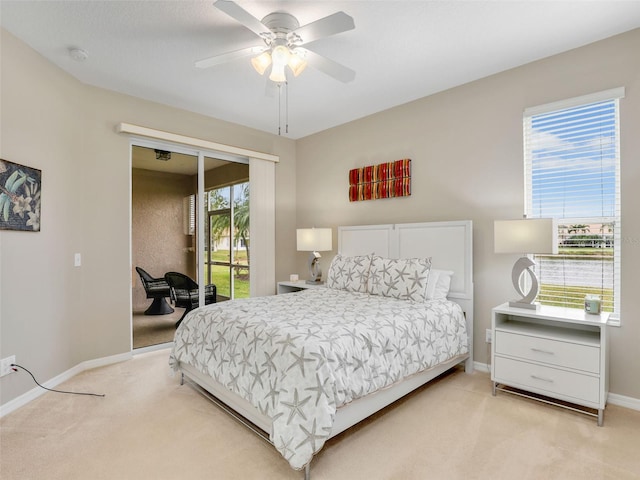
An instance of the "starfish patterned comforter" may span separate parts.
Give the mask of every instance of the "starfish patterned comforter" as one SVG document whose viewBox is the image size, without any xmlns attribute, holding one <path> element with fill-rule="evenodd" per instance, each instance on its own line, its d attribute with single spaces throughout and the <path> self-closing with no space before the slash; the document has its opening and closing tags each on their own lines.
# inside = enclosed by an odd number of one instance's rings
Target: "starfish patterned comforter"
<svg viewBox="0 0 640 480">
<path fill-rule="evenodd" d="M 354 400 L 394 384 L 411 375 L 468 352 L 466 328 L 463 312 L 458 304 L 445 300 L 418 302 L 327 288 L 315 288 L 296 293 L 236 300 L 209 305 L 190 312 L 176 332 L 170 363 L 175 370 L 180 362 L 189 364 L 248 401 L 272 420 L 271 442 L 294 469 L 302 469 L 321 448 L 330 434 L 336 409 Z"/>
</svg>

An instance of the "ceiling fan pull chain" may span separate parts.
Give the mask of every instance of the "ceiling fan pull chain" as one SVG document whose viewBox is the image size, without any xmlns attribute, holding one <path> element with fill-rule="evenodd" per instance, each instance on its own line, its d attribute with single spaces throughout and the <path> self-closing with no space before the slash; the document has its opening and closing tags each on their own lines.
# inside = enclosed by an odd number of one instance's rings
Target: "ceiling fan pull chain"
<svg viewBox="0 0 640 480">
<path fill-rule="evenodd" d="M 288 134 L 288 82 L 285 82 L 285 133 Z"/>
<path fill-rule="evenodd" d="M 278 83 L 278 135 L 281 135 L 281 87 L 282 83 Z"/>
</svg>

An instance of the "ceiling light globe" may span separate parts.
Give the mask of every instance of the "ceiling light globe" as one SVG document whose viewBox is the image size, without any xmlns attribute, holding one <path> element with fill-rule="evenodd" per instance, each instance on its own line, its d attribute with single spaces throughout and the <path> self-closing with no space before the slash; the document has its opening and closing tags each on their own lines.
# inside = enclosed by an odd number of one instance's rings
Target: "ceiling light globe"
<svg viewBox="0 0 640 480">
<path fill-rule="evenodd" d="M 307 62 L 299 55 L 295 53 L 291 54 L 288 62 L 288 65 L 296 77 L 306 68 Z"/>
<path fill-rule="evenodd" d="M 251 62 L 255 70 L 262 76 L 272 61 L 269 52 L 265 52 L 260 55 L 251 59 Z"/>
<path fill-rule="evenodd" d="M 272 54 L 272 59 L 275 67 L 276 65 L 284 67 L 288 63 L 290 55 L 290 51 L 286 46 L 282 45 L 278 45 L 273 49 Z"/>
<path fill-rule="evenodd" d="M 282 65 L 278 64 L 274 61 L 269 79 L 277 83 L 283 83 L 287 81 L 284 69 L 286 64 Z"/>
</svg>

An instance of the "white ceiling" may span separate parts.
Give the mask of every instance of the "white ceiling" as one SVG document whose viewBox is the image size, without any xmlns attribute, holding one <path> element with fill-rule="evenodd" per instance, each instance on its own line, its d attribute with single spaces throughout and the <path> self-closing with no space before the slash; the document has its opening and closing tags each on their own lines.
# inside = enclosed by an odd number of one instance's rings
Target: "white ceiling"
<svg viewBox="0 0 640 480">
<path fill-rule="evenodd" d="M 259 20 L 272 11 L 285 11 L 297 17 L 301 26 L 341 10 L 353 17 L 357 28 L 313 43 L 312 50 L 357 71 L 355 80 L 347 85 L 310 68 L 289 82 L 289 138 L 298 138 L 501 71 L 640 27 L 640 1 L 478 1 L 240 1 L 236 2 Z M 277 134 L 279 128 L 277 95 L 267 95 L 266 79 L 255 73 L 247 57 L 202 71 L 194 67 L 194 61 L 256 44 L 256 35 L 206 1 L 0 1 L 0 21 L 3 27 L 82 82 Z M 70 47 L 83 48 L 89 55 L 85 62 L 77 62 L 67 54 Z"/>
</svg>

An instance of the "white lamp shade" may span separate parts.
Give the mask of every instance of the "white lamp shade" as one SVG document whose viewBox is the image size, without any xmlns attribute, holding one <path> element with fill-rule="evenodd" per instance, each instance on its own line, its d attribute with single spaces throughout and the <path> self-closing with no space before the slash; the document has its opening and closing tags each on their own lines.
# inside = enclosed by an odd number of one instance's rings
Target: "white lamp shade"
<svg viewBox="0 0 640 480">
<path fill-rule="evenodd" d="M 502 220 L 494 221 L 494 253 L 544 254 L 558 254 L 558 236 L 557 223 L 555 219 L 547 218 L 542 219 Z"/>
<path fill-rule="evenodd" d="M 332 250 L 332 228 L 309 228 L 307 229 L 297 229 L 297 251 L 328 251 Z"/>
</svg>

